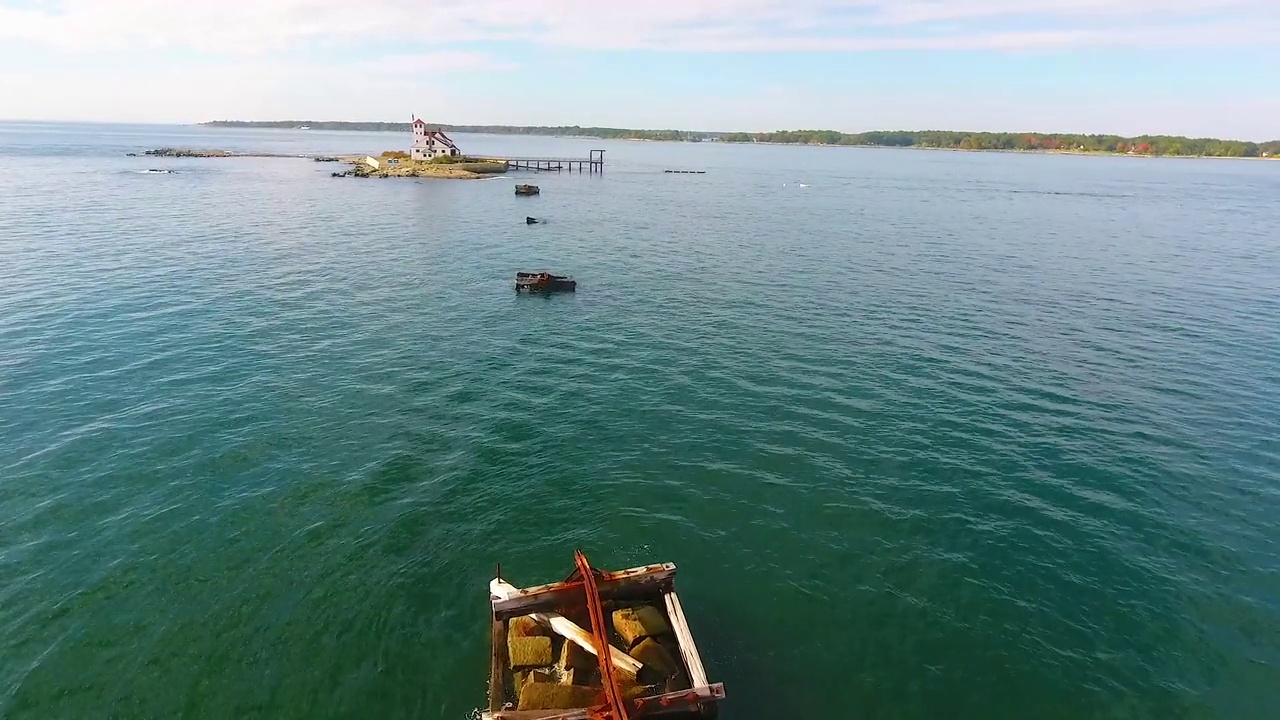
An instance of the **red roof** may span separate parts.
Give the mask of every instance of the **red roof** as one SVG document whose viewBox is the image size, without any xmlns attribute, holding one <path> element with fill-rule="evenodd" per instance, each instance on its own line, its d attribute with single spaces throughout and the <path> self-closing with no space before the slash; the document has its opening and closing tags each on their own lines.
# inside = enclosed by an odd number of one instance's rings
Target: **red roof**
<svg viewBox="0 0 1280 720">
<path fill-rule="evenodd" d="M 425 121 L 420 118 L 416 118 L 411 125 L 415 126 L 420 125 L 426 125 Z"/>
</svg>

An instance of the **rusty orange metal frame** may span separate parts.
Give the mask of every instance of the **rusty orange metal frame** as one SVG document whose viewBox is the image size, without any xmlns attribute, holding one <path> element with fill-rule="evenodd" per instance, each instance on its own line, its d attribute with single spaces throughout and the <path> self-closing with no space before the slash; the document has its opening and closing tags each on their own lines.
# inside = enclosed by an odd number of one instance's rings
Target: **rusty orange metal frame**
<svg viewBox="0 0 1280 720">
<path fill-rule="evenodd" d="M 610 647 L 595 572 L 591 567 L 587 558 L 581 550 L 575 550 L 575 560 L 585 592 L 586 602 L 589 611 L 594 639 L 597 647 L 597 659 L 601 671 L 603 688 L 608 706 L 596 709 L 592 714 L 602 720 L 606 718 L 613 720 L 630 720 L 626 702 L 619 689 L 614 674 L 615 672 L 610 659 Z"/>
</svg>

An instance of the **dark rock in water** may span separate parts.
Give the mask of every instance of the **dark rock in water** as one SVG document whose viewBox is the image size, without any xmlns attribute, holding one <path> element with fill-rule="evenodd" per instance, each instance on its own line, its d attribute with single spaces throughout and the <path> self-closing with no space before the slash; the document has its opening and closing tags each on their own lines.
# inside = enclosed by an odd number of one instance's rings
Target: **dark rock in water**
<svg viewBox="0 0 1280 720">
<path fill-rule="evenodd" d="M 330 156 L 317 156 L 313 158 L 314 161 L 319 163 L 330 162 L 339 162 L 341 158 Z"/>
<path fill-rule="evenodd" d="M 529 225 L 535 224 L 539 224 L 539 220 L 533 217 L 528 217 L 527 215 L 526 220 L 526 224 Z"/>
<path fill-rule="evenodd" d="M 137 157 L 137 153 L 131 152 L 129 153 L 127 153 L 126 156 L 131 157 Z"/>
<path fill-rule="evenodd" d="M 188 158 L 200 158 L 233 157 L 233 153 L 221 150 L 199 150 L 167 147 L 155 149 L 145 151 L 144 154 L 150 156 Z M 268 156 L 264 154 L 260 156 Z"/>
</svg>

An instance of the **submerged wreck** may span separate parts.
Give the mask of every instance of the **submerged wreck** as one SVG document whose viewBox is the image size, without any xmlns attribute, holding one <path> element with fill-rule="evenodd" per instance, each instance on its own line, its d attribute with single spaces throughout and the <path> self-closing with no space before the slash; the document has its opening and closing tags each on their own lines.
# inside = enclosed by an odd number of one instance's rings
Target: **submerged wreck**
<svg viewBox="0 0 1280 720">
<path fill-rule="evenodd" d="M 556 275 L 544 271 L 542 272 L 516 272 L 515 287 L 516 292 L 524 291 L 532 293 L 571 292 L 576 292 L 576 281 L 572 277 Z"/>
<path fill-rule="evenodd" d="M 654 717 L 687 719 L 714 717 L 725 692 L 722 683 L 709 683 L 674 586 L 675 565 L 668 563 L 610 572 L 593 569 L 582 551 L 576 551 L 576 569 L 564 582 L 519 589 L 502 580 L 500 567 L 489 588 L 492 616 L 492 647 L 488 710 L 481 711 L 480 720 L 624 720 Z"/>
</svg>

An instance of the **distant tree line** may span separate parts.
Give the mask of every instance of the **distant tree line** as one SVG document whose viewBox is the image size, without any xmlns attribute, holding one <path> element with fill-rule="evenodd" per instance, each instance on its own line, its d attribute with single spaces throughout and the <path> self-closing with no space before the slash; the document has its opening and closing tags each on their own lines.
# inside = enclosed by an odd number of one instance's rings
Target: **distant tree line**
<svg viewBox="0 0 1280 720">
<path fill-rule="evenodd" d="M 613 139 L 669 141 L 693 141 L 718 140 L 723 142 L 748 143 L 937 148 L 971 150 L 1061 151 L 1133 154 L 1159 156 L 1256 157 L 1280 157 L 1280 140 L 1260 143 L 1230 140 L 1168 136 L 1123 137 L 1114 135 L 1101 135 L 935 131 L 879 131 L 860 133 L 844 133 L 832 130 L 801 130 L 760 133 L 724 133 L 670 130 L 648 130 L 570 126 L 454 125 L 435 125 L 448 132 L 546 136 L 571 136 Z M 410 132 L 410 123 L 325 121 L 224 121 L 203 123 L 208 126 L 291 129 L 306 126 L 318 130 Z"/>
<path fill-rule="evenodd" d="M 445 124 L 431 124 L 447 132 L 514 135 L 559 136 L 572 136 L 615 139 L 670 141 L 698 141 L 715 138 L 719 133 L 670 130 L 645 130 L 598 127 L 566 126 L 455 125 Z M 223 120 L 201 123 L 209 126 L 251 128 L 293 129 L 305 126 L 315 130 L 394 132 L 409 132 L 411 123 L 325 121 L 231 121 Z"/>
<path fill-rule="evenodd" d="M 1125 137 L 1110 135 L 966 132 L 948 131 L 880 131 L 851 134 L 828 130 L 800 130 L 763 133 L 729 133 L 718 138 L 724 142 L 746 143 L 750 142 L 821 145 L 908 147 L 972 150 L 1065 151 L 1174 156 L 1255 157 L 1280 155 L 1280 140 L 1261 143 L 1207 138 L 1192 138 L 1173 136 L 1151 136 Z"/>
</svg>

